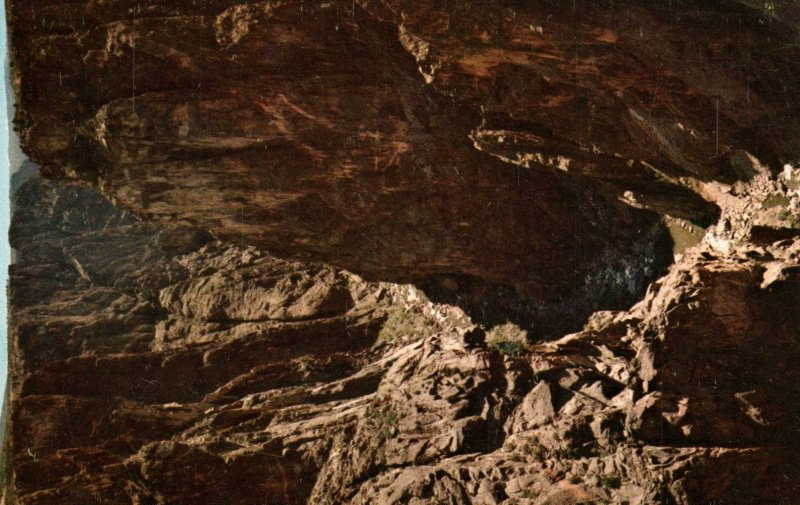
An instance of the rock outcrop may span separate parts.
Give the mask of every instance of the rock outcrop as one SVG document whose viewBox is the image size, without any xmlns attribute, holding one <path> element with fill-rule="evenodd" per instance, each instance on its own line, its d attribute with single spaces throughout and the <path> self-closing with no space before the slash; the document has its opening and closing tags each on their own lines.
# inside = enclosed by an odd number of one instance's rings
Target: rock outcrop
<svg viewBox="0 0 800 505">
<path fill-rule="evenodd" d="M 11 0 L 9 18 L 18 103 L 17 124 L 25 151 L 43 170 L 16 190 L 11 242 L 17 253 L 9 290 L 11 364 L 6 503 L 23 504 L 518 504 L 791 504 L 799 501 L 798 440 L 800 333 L 800 82 L 799 11 L 793 2 L 603 2 L 591 3 L 356 0 L 346 2 L 201 0 L 171 2 Z"/>
<path fill-rule="evenodd" d="M 12 269 L 13 343 L 12 486 L 18 503 L 264 503 L 619 503 L 791 503 L 800 482 L 794 465 L 800 404 L 795 363 L 800 359 L 797 324 L 800 319 L 800 238 L 718 249 L 719 237 L 688 250 L 662 279 L 651 285 L 645 298 L 628 312 L 596 312 L 583 330 L 554 341 L 528 344 L 518 326 L 476 329 L 461 308 L 430 303 L 416 287 L 368 282 L 349 272 L 277 259 L 255 248 L 222 243 L 187 227 L 143 224 L 84 187 L 54 185 L 34 177 L 19 189 L 12 238 L 20 260 Z"/>
<path fill-rule="evenodd" d="M 553 12 L 556 4 L 507 2 L 171 2 L 143 7 L 140 2 L 13 2 L 10 14 L 20 106 L 17 122 L 29 153 L 48 173 L 92 182 L 115 202 L 138 215 L 164 221 L 179 219 L 212 231 L 218 238 L 260 246 L 282 256 L 332 263 L 374 280 L 417 283 L 437 300 L 458 304 L 491 324 L 511 318 L 551 336 L 569 329 L 597 308 L 621 309 L 631 304 L 669 261 L 664 228 L 648 209 L 708 225 L 717 214 L 716 206 L 685 187 L 717 180 L 732 182 L 745 170 L 730 161 L 733 152 L 743 150 L 769 161 L 785 158 L 795 146 L 797 97 L 784 89 L 799 65 L 789 59 L 792 40 L 778 20 L 765 25 L 762 13 L 737 6 L 698 12 L 651 6 L 585 6 Z M 704 40 L 686 48 L 686 30 Z"/>
</svg>

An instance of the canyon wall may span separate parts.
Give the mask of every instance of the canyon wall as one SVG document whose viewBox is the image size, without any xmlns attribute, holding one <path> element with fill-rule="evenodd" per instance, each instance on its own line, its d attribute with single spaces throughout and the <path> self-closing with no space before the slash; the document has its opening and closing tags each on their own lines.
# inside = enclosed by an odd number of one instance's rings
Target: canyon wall
<svg viewBox="0 0 800 505">
<path fill-rule="evenodd" d="M 19 261 L 10 269 L 10 416 L 5 474 L 7 504 L 578 504 L 793 504 L 800 498 L 797 460 L 800 335 L 800 9 L 792 2 L 555 2 L 423 0 L 293 1 L 178 0 L 144 3 L 130 0 L 8 1 L 18 130 L 25 152 L 42 170 L 16 190 L 11 237 Z"/>
</svg>

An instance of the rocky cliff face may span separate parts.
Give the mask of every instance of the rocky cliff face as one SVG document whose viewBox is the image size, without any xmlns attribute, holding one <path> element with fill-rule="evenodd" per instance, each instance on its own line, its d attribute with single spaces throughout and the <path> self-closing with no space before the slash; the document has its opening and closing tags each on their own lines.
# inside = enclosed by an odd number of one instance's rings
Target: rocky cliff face
<svg viewBox="0 0 800 505">
<path fill-rule="evenodd" d="M 18 102 L 17 124 L 26 151 L 43 170 L 17 190 L 11 240 L 20 260 L 11 268 L 11 424 L 7 501 L 22 504 L 434 504 L 702 504 L 795 503 L 800 497 L 797 469 L 800 293 L 800 142 L 800 50 L 797 7 L 791 2 L 558 3 L 501 1 L 164 1 L 11 1 L 9 14 Z"/>
</svg>

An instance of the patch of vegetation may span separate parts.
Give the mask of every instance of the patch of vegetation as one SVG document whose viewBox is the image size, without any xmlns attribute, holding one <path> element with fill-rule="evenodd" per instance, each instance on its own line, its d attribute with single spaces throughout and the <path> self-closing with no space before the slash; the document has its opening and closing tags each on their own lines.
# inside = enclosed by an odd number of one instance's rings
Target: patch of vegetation
<svg viewBox="0 0 800 505">
<path fill-rule="evenodd" d="M 526 489 L 522 491 L 521 490 L 520 497 L 527 499 L 531 499 L 535 498 L 535 495 L 533 491 L 529 489 Z"/>
<path fill-rule="evenodd" d="M 390 409 L 384 409 L 382 410 L 373 410 L 370 415 L 370 416 L 378 426 L 384 438 L 389 438 L 396 433 L 400 418 L 397 413 Z"/>
<path fill-rule="evenodd" d="M 778 212 L 777 217 L 779 220 L 788 222 L 789 226 L 792 228 L 800 228 L 800 215 L 795 214 L 791 213 L 788 209 L 782 209 Z"/>
<path fill-rule="evenodd" d="M 617 476 L 605 476 L 601 478 L 601 482 L 604 487 L 611 489 L 619 489 L 621 486 L 621 479 Z"/>
<path fill-rule="evenodd" d="M 767 209 L 778 207 L 784 207 L 789 205 L 790 199 L 786 196 L 782 194 L 778 193 L 772 193 L 763 200 L 762 204 L 762 208 Z"/>
<path fill-rule="evenodd" d="M 543 461 L 546 454 L 546 450 L 541 445 L 538 440 L 537 436 L 532 436 L 527 440 L 521 448 L 521 450 L 527 454 L 531 455 L 535 460 L 539 461 Z"/>
<path fill-rule="evenodd" d="M 415 292 L 416 297 L 414 303 L 395 302 L 391 301 L 391 297 L 384 297 L 379 304 L 385 315 L 385 319 L 376 339 L 376 345 L 386 344 L 398 339 L 412 337 L 416 339 L 431 335 L 439 331 L 443 327 L 462 327 L 470 324 L 470 318 L 460 309 L 453 308 L 444 310 L 444 321 L 439 320 L 436 316 L 426 310 L 430 303 L 423 293 Z"/>
<path fill-rule="evenodd" d="M 582 457 L 580 449 L 575 448 L 568 448 L 564 449 L 560 449 L 556 450 L 554 454 L 556 458 L 563 459 L 578 459 Z"/>
<path fill-rule="evenodd" d="M 441 369 L 441 374 L 447 377 L 451 377 L 452 376 L 460 373 L 460 370 L 456 368 L 448 367 L 450 366 L 446 366 Z"/>
<path fill-rule="evenodd" d="M 488 346 L 502 353 L 512 355 L 517 354 L 523 351 L 527 344 L 527 332 L 514 323 L 509 322 L 504 324 L 496 326 L 488 330 L 486 340 Z"/>
<path fill-rule="evenodd" d="M 391 305 L 386 312 L 387 317 L 378 335 L 376 344 L 380 345 L 391 342 L 396 339 L 410 336 L 423 335 L 434 323 L 427 317 L 416 307 L 411 307 L 406 310 L 400 305 Z"/>
<path fill-rule="evenodd" d="M 388 410 L 378 411 L 376 417 L 376 418 L 380 420 L 385 424 L 388 424 L 392 426 L 396 426 L 399 422 L 399 418 L 397 414 L 392 410 Z"/>
<path fill-rule="evenodd" d="M 579 484 L 583 481 L 582 480 L 579 476 L 573 475 L 575 476 L 570 477 L 569 482 L 572 484 Z"/>
<path fill-rule="evenodd" d="M 522 351 L 522 347 L 519 343 L 506 341 L 502 341 L 494 344 L 492 347 L 496 349 L 500 352 L 504 354 L 513 355 L 518 354 Z"/>
<path fill-rule="evenodd" d="M 447 313 L 444 324 L 447 326 L 457 327 L 464 326 L 470 324 L 470 319 L 465 313 L 456 310 L 452 310 Z"/>
</svg>

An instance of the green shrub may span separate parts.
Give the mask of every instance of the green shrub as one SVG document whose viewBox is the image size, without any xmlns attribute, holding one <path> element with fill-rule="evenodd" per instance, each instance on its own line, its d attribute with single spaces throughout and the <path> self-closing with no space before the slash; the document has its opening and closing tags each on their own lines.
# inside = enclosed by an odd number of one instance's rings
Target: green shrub
<svg viewBox="0 0 800 505">
<path fill-rule="evenodd" d="M 426 330 L 429 331 L 433 323 L 425 315 L 415 307 L 410 307 L 407 311 L 400 305 L 392 305 L 386 311 L 386 319 L 378 335 L 376 344 L 381 344 L 388 343 L 396 339 L 411 336 L 423 336 Z"/>
<path fill-rule="evenodd" d="M 496 326 L 488 330 L 486 340 L 489 347 L 497 350 L 502 353 L 511 355 L 519 353 L 524 350 L 527 344 L 527 332 L 515 324 L 509 322 L 504 324 Z"/>
<path fill-rule="evenodd" d="M 522 350 L 522 348 L 519 343 L 506 341 L 500 341 L 491 346 L 496 349 L 501 353 L 510 355 L 517 354 Z"/>
<path fill-rule="evenodd" d="M 384 437 L 385 438 L 391 437 L 395 432 L 399 423 L 400 419 L 397 413 L 390 409 L 382 409 L 380 410 L 374 410 L 370 413 L 370 417 L 375 421 Z"/>
</svg>

